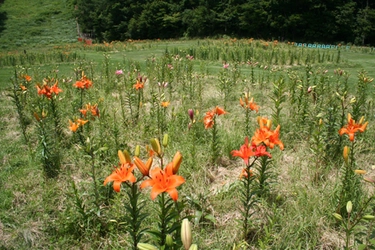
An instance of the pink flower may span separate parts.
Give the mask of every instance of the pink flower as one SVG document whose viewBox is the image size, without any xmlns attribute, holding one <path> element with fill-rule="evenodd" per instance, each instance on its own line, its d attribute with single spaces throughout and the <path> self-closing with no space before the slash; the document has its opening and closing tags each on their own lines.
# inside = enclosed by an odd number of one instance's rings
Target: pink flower
<svg viewBox="0 0 375 250">
<path fill-rule="evenodd" d="M 119 69 L 121 70 L 116 70 L 115 74 L 118 75 L 123 75 L 124 74 L 123 70 Z"/>
</svg>

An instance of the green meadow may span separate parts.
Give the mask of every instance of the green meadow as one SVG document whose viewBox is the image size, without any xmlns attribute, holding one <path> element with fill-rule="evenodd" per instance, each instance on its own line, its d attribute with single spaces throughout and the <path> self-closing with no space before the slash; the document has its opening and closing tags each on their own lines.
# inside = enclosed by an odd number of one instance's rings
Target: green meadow
<svg viewBox="0 0 375 250">
<path fill-rule="evenodd" d="M 375 249 L 374 212 L 375 159 L 374 154 L 374 48 L 338 46 L 334 49 L 319 49 L 296 46 L 292 43 L 233 38 L 184 40 L 153 40 L 87 44 L 77 40 L 75 26 L 63 1 L 52 1 L 49 7 L 37 0 L 32 8 L 24 1 L 19 0 L 13 5 L 7 0 L 0 9 L 7 12 L 6 28 L 0 35 L 0 129 L 1 146 L 0 155 L 0 249 L 279 249 Z"/>
</svg>

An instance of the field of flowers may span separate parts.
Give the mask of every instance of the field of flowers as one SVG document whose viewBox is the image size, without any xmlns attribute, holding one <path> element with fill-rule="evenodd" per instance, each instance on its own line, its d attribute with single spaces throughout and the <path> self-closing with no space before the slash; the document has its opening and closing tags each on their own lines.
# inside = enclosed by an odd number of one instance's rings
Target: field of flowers
<svg viewBox="0 0 375 250">
<path fill-rule="evenodd" d="M 331 49 L 300 47 L 292 43 L 270 42 L 249 39 L 191 40 L 189 41 L 132 41 L 98 44 L 83 40 L 69 45 L 15 52 L 0 52 L 1 119 L 0 212 L 0 249 L 288 249 L 375 249 L 375 231 L 372 225 L 375 213 L 374 190 L 375 179 L 374 122 L 373 48 L 338 46 Z"/>
</svg>

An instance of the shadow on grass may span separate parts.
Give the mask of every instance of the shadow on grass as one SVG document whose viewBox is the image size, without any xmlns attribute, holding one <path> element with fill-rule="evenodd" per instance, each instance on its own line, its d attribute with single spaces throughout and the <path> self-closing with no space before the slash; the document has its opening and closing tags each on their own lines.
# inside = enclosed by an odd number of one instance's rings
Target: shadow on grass
<svg viewBox="0 0 375 250">
<path fill-rule="evenodd" d="M 3 11 L 0 11 L 0 34 L 1 36 L 1 32 L 5 29 L 5 22 L 7 19 L 7 13 Z M 4 2 L 6 0 L 0 0 L 0 8 L 1 6 Z"/>
<path fill-rule="evenodd" d="M 2 11 L 0 11 L 0 35 L 1 33 L 5 28 L 5 22 L 7 19 L 7 13 Z M 0 0 L 0 4 L 1 4 L 1 0 Z"/>
</svg>

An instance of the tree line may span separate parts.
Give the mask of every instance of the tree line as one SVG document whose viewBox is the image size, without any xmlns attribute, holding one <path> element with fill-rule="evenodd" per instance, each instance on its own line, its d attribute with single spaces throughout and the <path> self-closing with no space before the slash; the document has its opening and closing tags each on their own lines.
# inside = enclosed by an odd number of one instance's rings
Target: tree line
<svg viewBox="0 0 375 250">
<path fill-rule="evenodd" d="M 239 38 L 243 37 L 270 40 L 313 42 L 336 43 L 348 43 L 360 45 L 375 45 L 375 1 L 363 0 L 136 0 L 69 0 L 74 8 L 74 14 L 82 32 L 89 34 L 99 41 L 108 41 L 132 39 L 164 39 L 185 37 L 190 38 L 215 37 L 229 36 Z"/>
</svg>

